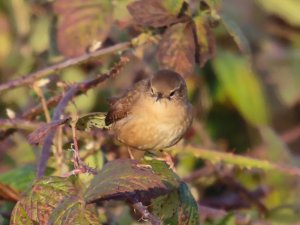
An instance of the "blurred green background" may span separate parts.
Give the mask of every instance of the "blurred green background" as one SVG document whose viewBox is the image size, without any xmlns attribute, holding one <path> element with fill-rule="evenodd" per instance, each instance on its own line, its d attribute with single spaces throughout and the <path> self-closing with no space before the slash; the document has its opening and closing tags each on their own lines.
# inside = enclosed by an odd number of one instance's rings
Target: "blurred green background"
<svg viewBox="0 0 300 225">
<path fill-rule="evenodd" d="M 300 0 L 224 0 L 221 7 L 215 10 L 221 20 L 213 30 L 216 43 L 214 56 L 201 68 L 197 66 L 192 74 L 185 77 L 189 91 L 189 97 L 194 107 L 195 117 L 193 125 L 186 137 L 185 142 L 203 149 L 241 154 L 287 166 L 300 166 Z M 71 33 L 88 33 L 97 28 L 96 34 L 104 47 L 133 39 L 141 32 L 153 32 L 135 26 L 126 7 L 133 0 L 115 0 L 89 12 L 97 15 L 96 21 L 102 21 L 96 25 L 89 19 L 81 26 L 73 26 L 74 20 L 62 25 L 64 19 L 56 16 L 60 9 L 53 10 L 52 1 L 42 0 L 0 0 L 0 84 L 74 56 L 79 55 L 85 52 L 78 37 L 73 39 L 64 35 L 64 29 Z M 300 224 L 300 177 L 276 172 L 263 172 L 255 168 L 243 169 L 212 160 L 202 160 L 189 153 L 183 151 L 176 154 L 176 164 L 179 175 L 188 180 L 193 193 L 201 207 L 210 207 L 217 210 L 211 217 L 207 211 L 203 213 L 204 224 Z M 80 66 L 67 68 L 46 78 L 43 84 L 35 84 L 0 92 L 0 224 L 6 224 L 15 201 L 8 201 L 4 197 L 7 190 L 1 184 L 8 185 L 10 193 L 19 193 L 28 187 L 35 175 L 35 166 L 41 149 L 28 144 L 27 135 L 36 128 L 32 122 L 43 122 L 47 120 L 43 113 L 37 117 L 27 126 L 8 136 L 6 132 L 15 125 L 7 125 L 6 120 L 19 117 L 41 101 L 41 94 L 46 100 L 55 95 L 63 92 L 74 83 L 93 78 L 98 74 L 107 72 L 118 59 L 118 54 L 113 54 Z M 130 61 L 115 79 L 111 79 L 74 100 L 65 111 L 69 114 L 107 111 L 108 106 L 106 99 L 127 89 L 134 82 L 151 74 L 159 69 L 156 54 L 158 42 L 154 41 L 131 50 L 126 53 Z M 80 141 L 84 155 L 92 149 L 100 150 L 86 160 L 92 165 L 101 167 L 104 153 L 109 160 L 125 156 L 123 149 L 111 141 L 107 135 L 100 133 Z M 70 154 L 67 150 L 70 139 L 66 134 L 59 142 L 64 155 L 63 162 L 58 162 L 54 152 L 49 164 L 49 173 L 58 175 L 68 170 Z M 118 224 L 133 224 L 128 208 L 113 205 L 115 218 Z M 189 0 L 191 15 L 196 15 L 201 4 L 199 0 Z M 86 24 L 91 24 L 90 28 L 85 29 Z M 195 174 L 195 178 L 188 177 Z"/>
</svg>

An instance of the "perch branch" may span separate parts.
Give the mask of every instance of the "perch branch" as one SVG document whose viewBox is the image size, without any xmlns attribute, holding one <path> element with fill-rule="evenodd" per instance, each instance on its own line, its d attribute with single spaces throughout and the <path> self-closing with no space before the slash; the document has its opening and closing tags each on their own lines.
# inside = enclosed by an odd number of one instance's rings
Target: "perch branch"
<svg viewBox="0 0 300 225">
<path fill-rule="evenodd" d="M 85 54 L 78 57 L 72 58 L 56 64 L 48 67 L 29 74 L 21 77 L 17 79 L 1 84 L 0 85 L 0 92 L 9 89 L 21 86 L 32 83 L 37 80 L 45 77 L 53 73 L 61 70 L 68 67 L 76 65 L 81 64 L 92 59 L 105 55 L 115 52 L 124 50 L 130 47 L 130 42 L 123 42 L 125 43 L 120 43 L 106 48 L 97 50 L 97 51 Z"/>
</svg>

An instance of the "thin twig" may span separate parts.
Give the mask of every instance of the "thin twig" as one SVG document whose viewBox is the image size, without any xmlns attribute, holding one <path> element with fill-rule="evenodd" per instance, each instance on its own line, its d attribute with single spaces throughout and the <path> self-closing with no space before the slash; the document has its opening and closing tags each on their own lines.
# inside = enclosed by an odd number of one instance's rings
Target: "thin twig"
<svg viewBox="0 0 300 225">
<path fill-rule="evenodd" d="M 40 98 L 43 110 L 45 115 L 46 121 L 48 123 L 52 122 L 51 121 L 51 118 L 50 113 L 48 107 L 46 103 L 46 100 L 44 95 L 41 89 L 38 85 L 33 84 L 33 88 L 38 96 Z"/>
<path fill-rule="evenodd" d="M 148 220 L 152 225 L 160 225 L 161 223 L 159 219 L 154 216 L 154 215 L 149 212 L 146 206 L 144 206 L 141 202 L 140 202 L 133 203 L 132 207 L 142 215 L 144 220 Z"/>
<path fill-rule="evenodd" d="M 21 86 L 32 83 L 35 81 L 45 77 L 53 73 L 61 70 L 68 67 L 84 63 L 85 62 L 104 55 L 111 54 L 111 53 L 124 50 L 130 47 L 130 42 L 123 42 L 125 43 L 120 43 L 106 48 L 97 50 L 97 51 L 85 54 L 75 58 L 72 58 L 54 65 L 48 67 L 37 71 L 27 75 L 21 77 L 15 80 L 10 81 L 2 84 L 0 84 L 0 92 L 9 89 Z"/>
<path fill-rule="evenodd" d="M 89 89 L 96 86 L 100 83 L 103 82 L 110 77 L 115 75 L 119 73 L 120 69 L 129 61 L 129 59 L 125 57 L 121 57 L 120 62 L 117 63 L 110 72 L 100 76 L 92 80 L 77 84 L 73 86 L 66 92 L 64 96 L 59 102 L 54 112 L 53 116 L 52 121 L 58 121 L 63 112 L 64 108 L 67 106 L 68 102 L 72 100 L 72 98 L 87 91 Z M 45 170 L 48 159 L 50 155 L 50 151 L 52 143 L 52 141 L 55 135 L 57 128 L 54 128 L 49 132 L 44 141 L 44 143 L 42 151 L 38 165 L 37 173 L 37 177 L 40 177 L 44 175 Z"/>
<path fill-rule="evenodd" d="M 38 122 L 33 122 L 28 120 L 22 119 L 0 119 L 0 128 L 3 129 L 11 129 L 11 128 L 23 130 L 30 131 L 32 131 L 36 129 L 42 125 L 44 123 Z"/>
<path fill-rule="evenodd" d="M 97 86 L 100 83 L 104 81 L 109 77 L 113 77 L 118 74 L 121 69 L 130 61 L 127 57 L 121 57 L 119 62 L 114 66 L 110 72 L 99 76 L 91 80 L 85 81 L 82 82 L 77 84 L 79 88 L 78 89 L 74 96 L 75 97 L 80 95 L 86 92 L 90 89 Z M 22 114 L 21 119 L 33 120 L 31 119 L 33 119 L 41 113 L 43 112 L 43 108 L 42 104 L 40 104 Z M 59 94 L 49 99 L 46 103 L 48 109 L 58 104 L 58 102 L 62 99 L 63 95 Z M 17 127 L 13 126 L 7 128 L 13 128 L 4 132 L 0 132 L 0 140 L 2 140 L 17 131 Z"/>
<path fill-rule="evenodd" d="M 44 174 L 48 159 L 50 155 L 50 151 L 52 143 L 52 141 L 54 137 L 56 132 L 56 128 L 50 131 L 46 137 L 44 143 L 37 169 L 37 177 L 42 177 Z M 61 114 L 62 114 L 64 109 L 67 105 L 70 100 L 71 100 L 78 89 L 78 85 L 75 85 L 68 90 L 65 95 L 60 101 L 54 112 L 52 119 L 52 121 L 55 121 L 60 119 Z"/>
</svg>

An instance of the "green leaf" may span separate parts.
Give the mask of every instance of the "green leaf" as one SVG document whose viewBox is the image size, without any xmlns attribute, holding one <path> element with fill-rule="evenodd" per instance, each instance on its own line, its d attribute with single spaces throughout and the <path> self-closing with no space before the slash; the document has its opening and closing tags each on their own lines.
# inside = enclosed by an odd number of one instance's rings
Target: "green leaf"
<svg viewBox="0 0 300 225">
<path fill-rule="evenodd" d="M 256 0 L 257 3 L 262 6 L 265 10 L 271 14 L 275 14 L 281 17 L 291 24 L 292 25 L 296 26 L 300 26 L 300 16 L 299 12 L 300 6 L 300 1 L 298 0 L 284 0 L 286 1 L 278 0 Z"/>
<path fill-rule="evenodd" d="M 136 23 L 142 25 L 142 26 L 159 27 L 167 26 L 177 22 L 181 19 L 176 16 L 179 14 L 182 5 L 184 1 L 182 0 L 167 0 L 163 1 L 159 0 L 139 0 L 141 1 L 136 1 L 128 5 L 127 7 L 129 11 Z"/>
<path fill-rule="evenodd" d="M 97 42 L 102 42 L 106 39 L 111 27 L 112 23 L 113 8 L 111 0 L 87 0 L 83 1 L 79 0 L 57 0 L 54 4 L 54 8 L 59 17 L 59 21 L 57 31 L 57 41 L 59 50 L 66 56 L 71 57 L 80 55 L 86 52 L 87 49 Z"/>
<path fill-rule="evenodd" d="M 32 189 L 16 204 L 12 213 L 11 221 L 10 225 L 19 225 L 36 224 L 43 225 L 47 224 L 49 216 L 53 210 L 58 204 L 61 200 L 65 198 L 76 194 L 76 191 L 71 182 L 67 178 L 55 177 L 46 177 L 39 179 L 32 185 Z"/>
<path fill-rule="evenodd" d="M 35 174 L 36 170 L 34 166 L 32 165 L 27 165 L 22 167 L 16 168 L 14 169 L 5 173 L 0 174 L 0 184 L 5 184 L 19 192 L 26 190 L 30 185 L 35 178 L 36 176 Z"/>
<path fill-rule="evenodd" d="M 152 208 L 153 214 L 163 220 L 163 224 L 190 225 L 199 225 L 199 215 L 198 208 L 197 204 L 189 190 L 188 186 L 184 183 L 180 184 L 179 188 L 168 194 L 164 196 L 161 196 L 151 201 Z"/>
<path fill-rule="evenodd" d="M 86 202 L 94 202 L 98 200 L 113 199 L 124 199 L 132 197 L 134 195 L 135 197 L 146 192 L 148 197 L 155 196 L 169 192 L 168 185 L 173 182 L 170 182 L 166 177 L 165 181 L 150 168 L 145 164 L 140 164 L 136 161 L 132 160 L 123 160 L 119 159 L 110 162 L 105 165 L 93 179 L 85 194 L 85 198 Z M 158 171 L 161 169 L 155 169 Z"/>
<path fill-rule="evenodd" d="M 105 121 L 106 113 L 96 112 L 94 113 L 90 113 L 79 117 L 76 123 L 76 129 L 81 130 L 89 130 L 93 128 L 108 129 L 106 128 L 110 127 L 105 125 Z"/>
<path fill-rule="evenodd" d="M 196 49 L 194 37 L 193 32 L 193 23 L 189 22 L 190 23 L 182 23 L 174 25 L 168 28 L 164 34 L 159 44 L 158 57 L 158 61 L 161 67 L 164 68 L 171 69 L 183 75 L 184 76 L 189 75 L 193 72 L 195 63 L 195 53 Z"/>
<path fill-rule="evenodd" d="M 72 196 L 72 197 L 64 199 L 53 211 L 49 219 L 48 224 L 49 225 L 99 225 L 99 218 L 97 217 L 97 213 L 96 208 L 92 205 L 85 205 L 84 201 L 78 197 L 74 196 Z"/>
<path fill-rule="evenodd" d="M 222 87 L 223 87 L 227 95 L 246 120 L 255 125 L 260 125 L 267 124 L 269 119 L 268 118 L 267 108 L 264 94 L 259 80 L 256 74 L 252 70 L 247 60 L 239 55 L 228 52 L 219 52 L 217 56 L 213 62 L 214 69 Z"/>
</svg>

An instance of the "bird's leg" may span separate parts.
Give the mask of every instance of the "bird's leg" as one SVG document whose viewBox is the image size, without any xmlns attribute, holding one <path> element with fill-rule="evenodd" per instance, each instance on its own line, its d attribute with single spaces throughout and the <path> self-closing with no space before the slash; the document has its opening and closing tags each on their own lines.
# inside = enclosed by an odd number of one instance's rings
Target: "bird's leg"
<svg viewBox="0 0 300 225">
<path fill-rule="evenodd" d="M 160 153 L 164 154 L 163 155 L 163 157 L 155 157 L 155 159 L 162 161 L 163 161 L 168 165 L 170 169 L 172 169 L 173 172 L 176 172 L 175 164 L 174 164 L 171 154 L 168 153 L 162 150 L 160 150 Z"/>
<path fill-rule="evenodd" d="M 127 147 L 128 152 L 130 157 L 130 159 L 135 160 L 134 156 L 130 147 Z"/>
</svg>

